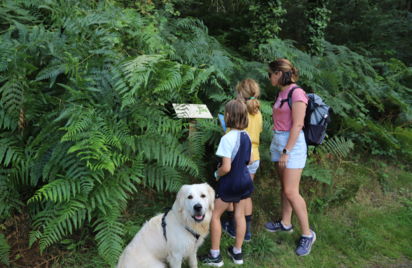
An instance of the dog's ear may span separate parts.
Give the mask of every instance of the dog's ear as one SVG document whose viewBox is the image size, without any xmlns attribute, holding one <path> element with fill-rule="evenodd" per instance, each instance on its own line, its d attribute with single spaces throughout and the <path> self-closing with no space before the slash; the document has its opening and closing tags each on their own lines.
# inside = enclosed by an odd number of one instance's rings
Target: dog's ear
<svg viewBox="0 0 412 268">
<path fill-rule="evenodd" d="M 183 211 L 184 207 L 184 202 L 186 197 L 187 187 L 188 189 L 189 185 L 183 185 L 177 194 L 176 199 L 174 203 L 173 208 L 174 210 L 180 213 Z"/>
<path fill-rule="evenodd" d="M 212 212 L 214 208 L 215 195 L 215 191 L 214 190 L 209 184 L 205 183 L 205 184 L 207 188 L 209 203 L 209 208 Z"/>
</svg>

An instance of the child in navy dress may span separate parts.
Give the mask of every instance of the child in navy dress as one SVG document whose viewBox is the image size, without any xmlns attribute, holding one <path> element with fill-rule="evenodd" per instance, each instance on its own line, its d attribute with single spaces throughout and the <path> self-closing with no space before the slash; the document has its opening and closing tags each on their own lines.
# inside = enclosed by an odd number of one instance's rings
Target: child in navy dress
<svg viewBox="0 0 412 268">
<path fill-rule="evenodd" d="M 242 250 L 242 246 L 246 230 L 245 211 L 246 206 L 251 202 L 250 197 L 254 189 L 253 182 L 247 167 L 251 159 L 251 141 L 247 133 L 244 129 L 248 126 L 248 113 L 246 105 L 239 100 L 232 100 L 227 103 L 225 107 L 225 120 L 227 127 L 232 129 L 221 138 L 216 155 L 222 158 L 221 166 L 215 172 L 215 176 L 217 181 L 216 192 L 216 198 L 211 223 L 211 249 L 209 254 L 202 260 L 204 264 L 219 267 L 223 266 L 223 261 L 220 252 L 220 242 L 222 230 L 220 220 L 221 216 L 231 203 L 234 203 L 235 208 L 236 236 L 235 245 L 228 248 L 228 254 L 236 264 L 243 264 Z"/>
</svg>

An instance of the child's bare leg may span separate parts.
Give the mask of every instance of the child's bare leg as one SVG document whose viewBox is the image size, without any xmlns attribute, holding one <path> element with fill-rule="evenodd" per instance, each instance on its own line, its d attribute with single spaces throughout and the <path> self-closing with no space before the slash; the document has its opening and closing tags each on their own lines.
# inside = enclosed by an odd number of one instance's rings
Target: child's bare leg
<svg viewBox="0 0 412 268">
<path fill-rule="evenodd" d="M 246 230 L 245 209 L 247 205 L 248 202 L 252 202 L 251 201 L 250 197 L 246 199 L 240 200 L 240 202 L 238 203 L 234 203 L 235 218 L 236 224 L 236 234 L 235 247 L 241 250 Z"/>
<path fill-rule="evenodd" d="M 215 204 L 214 209 L 212 214 L 211 225 L 211 249 L 216 250 L 220 249 L 221 230 L 222 232 L 221 227 L 220 218 L 223 213 L 228 207 L 230 203 L 223 202 L 220 198 L 215 200 Z"/>
</svg>

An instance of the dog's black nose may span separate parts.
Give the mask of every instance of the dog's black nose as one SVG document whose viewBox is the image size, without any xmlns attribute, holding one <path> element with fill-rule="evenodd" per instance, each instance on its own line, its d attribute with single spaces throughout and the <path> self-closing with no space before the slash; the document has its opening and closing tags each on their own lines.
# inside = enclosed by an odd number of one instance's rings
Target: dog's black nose
<svg viewBox="0 0 412 268">
<path fill-rule="evenodd" d="M 193 208 L 194 208 L 195 211 L 200 212 L 202 208 L 202 205 L 198 203 L 199 204 L 195 204 Z"/>
</svg>

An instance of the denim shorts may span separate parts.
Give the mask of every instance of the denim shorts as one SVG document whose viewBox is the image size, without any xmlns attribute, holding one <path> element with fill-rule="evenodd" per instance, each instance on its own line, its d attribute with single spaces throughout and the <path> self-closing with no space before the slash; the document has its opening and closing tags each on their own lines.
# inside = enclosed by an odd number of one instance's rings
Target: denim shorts
<svg viewBox="0 0 412 268">
<path fill-rule="evenodd" d="M 260 160 L 257 160 L 251 163 L 251 164 L 247 166 L 248 169 L 250 174 L 256 174 L 257 170 L 258 169 L 260 164 Z"/>
<path fill-rule="evenodd" d="M 297 169 L 304 168 L 306 163 L 307 155 L 307 147 L 303 131 L 301 131 L 294 146 L 291 151 L 289 155 L 288 161 L 286 164 L 286 168 Z M 282 153 L 282 152 L 286 145 L 289 137 L 290 131 L 281 131 L 273 130 L 274 133 L 270 147 L 271 157 L 272 162 L 278 162 Z"/>
</svg>

